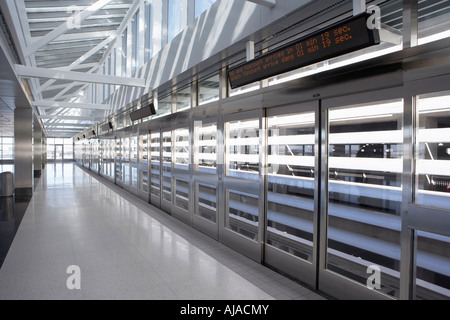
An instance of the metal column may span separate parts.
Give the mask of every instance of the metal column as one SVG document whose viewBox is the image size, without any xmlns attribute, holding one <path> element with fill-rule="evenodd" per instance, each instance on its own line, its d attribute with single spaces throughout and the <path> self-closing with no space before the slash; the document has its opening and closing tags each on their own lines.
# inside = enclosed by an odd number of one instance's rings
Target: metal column
<svg viewBox="0 0 450 320">
<path fill-rule="evenodd" d="M 15 188 L 16 196 L 32 196 L 34 182 L 33 175 L 34 165 L 33 160 L 34 156 L 33 151 L 33 115 L 31 107 L 18 108 L 15 109 L 14 116 L 14 127 L 15 145 L 14 149 L 15 153 L 14 155 L 15 175 Z"/>
</svg>

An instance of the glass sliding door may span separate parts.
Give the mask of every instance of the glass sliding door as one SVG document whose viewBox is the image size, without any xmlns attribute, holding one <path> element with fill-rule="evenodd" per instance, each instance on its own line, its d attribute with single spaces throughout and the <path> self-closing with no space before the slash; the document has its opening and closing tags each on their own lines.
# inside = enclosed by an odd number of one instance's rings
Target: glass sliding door
<svg viewBox="0 0 450 320">
<path fill-rule="evenodd" d="M 190 214 L 189 216 L 190 208 L 190 166 L 191 162 L 190 139 L 190 132 L 188 128 L 173 129 L 173 136 L 174 140 L 173 144 L 174 148 L 172 173 L 174 190 L 174 197 L 172 214 L 178 218 L 190 224 Z"/>
<path fill-rule="evenodd" d="M 261 219 L 264 198 L 261 188 L 262 184 L 261 167 L 263 156 L 260 152 L 260 147 L 263 143 L 263 136 L 261 111 L 257 111 L 224 117 L 224 131 L 225 141 L 224 145 L 225 155 L 225 174 L 223 179 L 224 191 L 224 204 L 225 208 L 222 232 L 222 240 L 232 247 L 257 261 L 261 260 L 261 249 L 260 245 L 263 235 L 260 229 L 265 221 Z"/>
<path fill-rule="evenodd" d="M 415 299 L 450 300 L 450 149 L 450 91 L 420 95 L 416 97 L 415 160 L 415 181 L 413 190 L 414 194 L 413 203 L 408 210 L 408 226 L 416 232 L 415 273 Z"/>
<path fill-rule="evenodd" d="M 316 256 L 314 255 L 317 231 L 318 187 L 319 176 L 318 171 L 318 101 L 305 104 L 288 107 L 268 109 L 266 113 L 267 129 L 267 165 L 266 186 L 267 190 L 266 207 L 266 213 L 267 219 L 265 257 L 267 263 L 304 281 L 313 286 L 315 285 L 315 273 L 312 263 L 316 261 Z"/>
<path fill-rule="evenodd" d="M 328 101 L 324 104 L 331 107 L 324 111 L 324 121 L 327 134 L 324 140 L 327 167 L 323 168 L 327 174 L 322 178 L 327 195 L 323 202 L 327 216 L 325 269 L 340 276 L 332 278 L 337 281 L 344 278 L 352 279 L 342 286 L 332 280 L 324 273 L 320 280 L 323 286 L 335 286 L 325 289 L 348 291 L 338 296 L 368 294 L 372 289 L 376 289 L 376 296 L 384 296 L 399 297 L 400 281 L 400 266 L 401 252 L 400 248 L 401 220 L 400 211 L 402 198 L 403 148 L 403 98 L 366 103 L 345 105 L 346 100 L 353 102 L 357 97 L 340 98 L 336 103 Z M 379 272 L 374 284 L 370 278 L 371 272 Z M 352 282 L 361 284 L 354 286 L 354 290 L 346 289 Z M 372 99 L 371 95 L 362 95 L 359 100 Z"/>
<path fill-rule="evenodd" d="M 139 170 L 139 178 L 138 193 L 140 197 L 144 200 L 148 202 L 149 200 L 149 163 L 148 159 L 149 155 L 149 151 L 148 144 L 149 136 L 147 133 L 143 134 L 141 133 L 139 136 L 139 155 L 138 153 L 139 162 L 138 166 Z"/>
<path fill-rule="evenodd" d="M 150 203 L 160 208 L 161 202 L 161 133 L 158 131 L 152 131 L 150 135 Z"/>
<path fill-rule="evenodd" d="M 173 201 L 173 197 L 172 190 L 173 192 L 172 179 L 172 131 L 166 131 L 162 133 L 162 177 L 161 181 L 162 185 L 162 192 L 161 205 L 163 209 L 170 213 L 171 211 Z"/>
<path fill-rule="evenodd" d="M 194 121 L 194 171 L 193 175 L 195 200 L 194 198 L 193 226 L 217 239 L 218 237 L 218 226 L 217 222 L 218 206 L 218 194 L 219 181 L 217 171 L 219 143 L 218 136 L 217 119 L 207 121 Z"/>
</svg>

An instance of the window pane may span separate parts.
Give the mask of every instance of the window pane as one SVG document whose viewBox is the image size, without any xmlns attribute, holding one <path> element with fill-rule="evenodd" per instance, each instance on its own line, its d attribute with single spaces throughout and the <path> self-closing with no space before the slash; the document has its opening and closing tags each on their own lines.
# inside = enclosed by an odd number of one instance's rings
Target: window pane
<svg viewBox="0 0 450 320">
<path fill-rule="evenodd" d="M 198 86 L 199 94 L 199 105 L 202 105 L 211 102 L 219 100 L 219 79 L 220 81 L 219 75 L 216 75 L 212 77 L 205 80 L 200 81 Z"/>
<path fill-rule="evenodd" d="M 175 145 L 175 160 L 174 164 L 176 169 L 188 170 L 190 162 L 189 139 L 189 129 L 178 129 L 174 131 Z"/>
<path fill-rule="evenodd" d="M 246 179 L 259 180 L 259 119 L 253 119 L 253 120 L 226 122 L 226 130 L 227 134 L 226 141 L 227 175 Z"/>
<path fill-rule="evenodd" d="M 176 93 L 177 99 L 177 107 L 176 105 L 177 110 L 175 111 L 182 111 L 190 108 L 191 106 L 191 88 L 190 86 L 186 88 L 181 90 Z"/>
<path fill-rule="evenodd" d="M 436 234 L 432 234 L 427 232 L 418 231 L 417 240 L 417 258 L 416 281 L 416 295 L 418 299 L 435 300 L 441 299 L 446 300 L 450 300 L 450 237 L 441 236 Z"/>
<path fill-rule="evenodd" d="M 169 95 L 159 100 L 158 101 L 157 112 L 156 116 L 161 116 L 163 115 L 172 113 L 172 105 L 173 107 L 172 95 Z"/>
<path fill-rule="evenodd" d="M 368 268 L 375 265 L 381 270 L 381 291 L 394 297 L 399 297 L 400 245 L 400 236 L 401 226 L 400 207 L 402 199 L 402 190 L 401 179 L 403 171 L 402 149 L 403 141 L 403 102 L 399 100 L 329 110 L 329 135 L 328 232 L 327 268 L 362 284 L 367 285 L 369 275 Z"/>
<path fill-rule="evenodd" d="M 170 42 L 180 31 L 180 22 L 181 16 L 180 18 L 181 11 L 180 4 L 180 0 L 169 0 L 168 17 L 168 42 Z"/>
<path fill-rule="evenodd" d="M 197 18 L 213 4 L 216 0 L 195 0 L 195 18 Z"/>
<path fill-rule="evenodd" d="M 65 144 L 64 147 L 64 160 L 73 160 L 73 145 L 71 144 Z"/>
<path fill-rule="evenodd" d="M 196 207 L 193 213 L 200 216 L 203 218 L 215 223 L 217 219 L 217 186 L 210 185 L 196 182 L 195 184 L 195 188 L 197 196 Z"/>
<path fill-rule="evenodd" d="M 419 45 L 438 40 L 443 38 L 450 37 L 450 10 L 449 1 L 435 0 L 423 0 L 418 2 L 419 18 Z"/>
<path fill-rule="evenodd" d="M 162 168 L 163 173 L 162 182 L 163 186 L 162 191 L 163 189 L 163 199 L 171 203 L 172 203 L 172 132 L 168 131 L 163 133 L 163 140 L 162 145 L 163 149 L 162 153 L 163 161 L 163 170 Z"/>
<path fill-rule="evenodd" d="M 195 142 L 198 154 L 195 154 L 197 158 L 195 164 L 198 165 L 198 171 L 212 173 L 216 173 L 217 161 L 216 147 L 217 147 L 217 124 L 204 124 L 201 122 L 195 122 Z"/>
<path fill-rule="evenodd" d="M 258 234 L 258 222 L 259 218 L 258 214 L 259 210 L 259 197 L 256 195 L 249 194 L 242 192 L 227 189 L 227 195 L 229 200 L 227 204 L 226 227 L 227 228 L 246 237 L 256 241 Z"/>
<path fill-rule="evenodd" d="M 148 52 L 148 59 L 151 59 L 153 56 L 153 3 L 151 3 L 149 4 L 148 15 L 148 20 L 147 18 L 149 36 L 148 43 L 149 41 L 148 47 L 149 45 Z"/>
<path fill-rule="evenodd" d="M 151 176 L 150 174 L 151 180 L 151 193 L 156 196 L 160 197 L 160 188 L 161 184 L 160 179 L 160 174 L 161 176 L 160 169 L 161 157 L 160 152 L 161 148 L 160 147 L 160 133 L 158 132 L 156 133 L 152 133 L 150 138 L 151 140 L 150 151 L 151 151 L 150 155 L 151 159 Z"/>
<path fill-rule="evenodd" d="M 138 11 L 135 16 L 134 21 L 134 26 L 133 30 L 134 36 L 133 42 L 134 40 L 134 57 L 133 57 L 135 69 L 134 72 L 138 72 L 140 65 L 139 66 L 140 45 L 139 47 L 140 39 L 140 11 Z"/>
<path fill-rule="evenodd" d="M 417 99 L 418 111 L 418 126 L 416 133 L 417 137 L 416 172 L 416 203 L 435 206 L 450 208 L 450 92 L 421 96 Z"/>
<path fill-rule="evenodd" d="M 315 112 L 268 117 L 269 134 L 268 141 L 269 145 L 268 156 L 268 173 L 267 215 L 268 221 L 267 230 L 268 244 L 308 261 L 312 262 L 314 206 L 315 174 Z"/>
</svg>

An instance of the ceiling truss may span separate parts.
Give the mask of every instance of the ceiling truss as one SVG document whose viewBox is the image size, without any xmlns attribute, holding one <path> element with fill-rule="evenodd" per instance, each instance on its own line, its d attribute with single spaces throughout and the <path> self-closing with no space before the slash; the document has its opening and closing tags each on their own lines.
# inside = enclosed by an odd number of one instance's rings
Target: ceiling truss
<svg viewBox="0 0 450 320">
<path fill-rule="evenodd" d="M 1 5 L 3 12 L 8 11 L 9 23 L 14 31 L 14 39 L 21 62 L 16 65 L 16 73 L 20 78 L 28 79 L 34 99 L 32 105 L 44 126 L 44 131 L 50 136 L 72 136 L 104 118 L 111 110 L 111 105 L 92 103 L 93 84 L 109 85 L 116 89 L 120 86 L 127 86 L 145 88 L 145 80 L 137 77 L 104 75 L 101 71 L 106 60 L 116 45 L 117 41 L 131 24 L 132 19 L 146 0 L 82 0 L 76 1 L 54 0 L 7 0 Z"/>
</svg>

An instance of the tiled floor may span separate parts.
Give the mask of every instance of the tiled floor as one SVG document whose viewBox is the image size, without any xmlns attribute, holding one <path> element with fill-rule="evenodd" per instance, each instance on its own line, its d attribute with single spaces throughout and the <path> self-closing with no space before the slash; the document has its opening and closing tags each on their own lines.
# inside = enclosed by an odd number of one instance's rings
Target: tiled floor
<svg viewBox="0 0 450 320">
<path fill-rule="evenodd" d="M 0 299 L 113 299 L 204 300 L 325 299 L 316 293 L 249 259 L 141 201 L 113 185 L 106 185 L 73 164 L 49 164 L 32 199 L 0 273 Z M 71 274 L 67 274 L 67 268 L 73 265 L 79 266 L 81 273 L 81 290 L 69 290 L 66 283 Z"/>
</svg>

